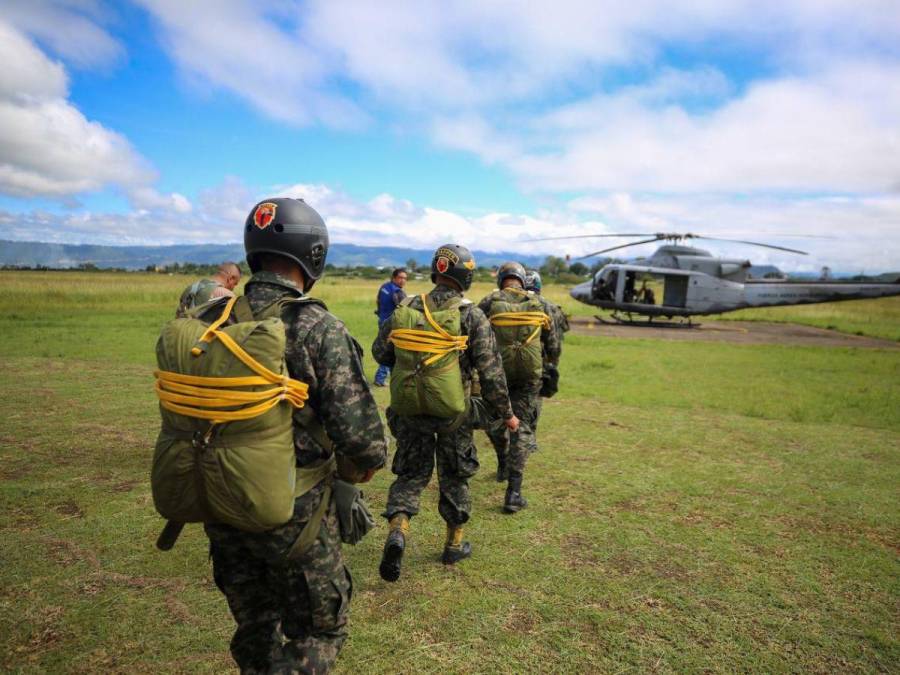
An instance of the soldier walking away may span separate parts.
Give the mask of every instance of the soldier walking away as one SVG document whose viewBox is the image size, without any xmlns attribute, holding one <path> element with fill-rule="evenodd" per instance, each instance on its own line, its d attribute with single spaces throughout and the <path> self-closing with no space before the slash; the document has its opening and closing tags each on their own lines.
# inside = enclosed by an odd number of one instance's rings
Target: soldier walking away
<svg viewBox="0 0 900 675">
<path fill-rule="evenodd" d="M 482 299 L 478 306 L 490 320 L 502 355 L 513 411 L 520 421 L 518 431 L 488 430 L 487 433 L 498 455 L 498 478 L 502 476 L 501 470 L 505 469 L 507 485 L 503 508 L 506 513 L 515 513 L 528 505 L 521 492 L 525 467 L 528 456 L 537 449 L 535 430 L 538 417 L 543 374 L 550 368 L 556 369 L 561 350 L 559 336 L 542 297 L 524 289 L 526 273 L 523 266 L 515 262 L 506 262 L 500 267 L 497 275 L 498 289 Z"/>
<path fill-rule="evenodd" d="M 185 289 L 181 296 L 176 314 L 177 317 L 184 317 L 190 309 L 203 304 L 213 299 L 223 297 L 233 297 L 234 289 L 240 281 L 241 275 L 240 268 L 234 262 L 223 262 L 218 268 L 217 272 L 210 279 L 202 279 L 192 284 Z"/>
<path fill-rule="evenodd" d="M 253 274 L 246 287 L 246 297 L 254 314 L 279 302 L 286 333 L 285 357 L 290 377 L 308 384 L 308 418 L 303 422 L 294 421 L 293 438 L 297 469 L 315 467 L 336 460 L 338 476 L 352 482 L 367 482 L 386 461 L 386 444 L 382 422 L 364 375 L 360 346 L 350 335 L 343 323 L 316 301 L 298 302 L 322 275 L 329 243 L 326 225 L 317 212 L 301 200 L 278 198 L 259 203 L 246 219 L 244 237 L 247 261 Z M 325 479 L 295 500 L 293 515 L 285 525 L 252 534 L 224 524 L 206 524 L 216 585 L 224 594 L 237 625 L 230 650 L 242 673 L 324 673 L 332 666 L 347 635 L 346 623 L 353 582 L 341 554 L 338 518 L 333 503 L 326 505 L 317 537 L 298 557 L 288 555 L 307 523 L 317 515 L 328 483 Z"/>
<path fill-rule="evenodd" d="M 429 482 L 436 464 L 439 484 L 439 512 L 446 524 L 447 537 L 441 561 L 451 565 L 471 556 L 471 544 L 463 539 L 463 526 L 470 518 L 472 505 L 467 480 L 477 472 L 478 464 L 473 435 L 470 387 L 474 371 L 480 376 L 482 396 L 513 434 L 520 426 L 510 404 L 502 363 L 487 317 L 469 300 L 462 298 L 474 278 L 475 261 L 467 247 L 449 243 L 436 250 L 431 266 L 434 288 L 428 293 L 406 299 L 382 326 L 371 349 L 377 361 L 394 369 L 391 378 L 391 403 L 387 411 L 388 425 L 398 444 L 391 469 L 397 477 L 390 487 L 385 515 L 390 527 L 379 570 L 383 580 L 396 581 L 400 575 L 402 558 L 409 534 L 410 519 L 419 512 L 420 495 Z"/>
<path fill-rule="evenodd" d="M 570 331 L 570 326 L 567 317 L 560 306 L 544 297 L 542 294 L 542 280 L 538 270 L 527 270 L 525 277 L 525 290 L 533 292 L 540 297 L 541 301 L 552 320 L 560 342 L 564 341 L 565 333 Z"/>
<path fill-rule="evenodd" d="M 393 270 L 391 279 L 380 287 L 376 299 L 376 308 L 375 312 L 378 318 L 379 329 L 384 322 L 389 320 L 395 309 L 406 296 L 404 289 L 408 276 L 407 270 L 401 267 Z M 375 386 L 385 386 L 391 369 L 384 365 L 379 364 L 374 381 Z"/>
<path fill-rule="evenodd" d="M 568 319 L 560 306 L 552 302 L 542 295 L 542 281 L 538 270 L 527 270 L 525 278 L 525 289 L 533 292 L 539 296 L 545 312 L 551 317 L 560 345 L 560 351 L 566 334 L 570 329 Z M 559 375 L 558 364 L 551 363 L 546 358 L 543 365 L 542 383 L 539 397 L 537 401 L 537 409 L 532 430 L 536 433 L 542 409 L 542 400 L 553 396 L 557 393 L 559 384 Z M 505 475 L 501 478 L 498 469 L 498 482 L 506 479 Z"/>
</svg>

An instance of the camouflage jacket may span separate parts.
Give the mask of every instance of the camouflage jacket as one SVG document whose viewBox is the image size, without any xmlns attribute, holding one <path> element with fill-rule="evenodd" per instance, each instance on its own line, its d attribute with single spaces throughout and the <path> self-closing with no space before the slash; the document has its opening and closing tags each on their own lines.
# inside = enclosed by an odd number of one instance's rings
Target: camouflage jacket
<svg viewBox="0 0 900 675">
<path fill-rule="evenodd" d="M 508 394 L 506 379 L 497 345 L 490 325 L 482 311 L 467 301 L 460 306 L 461 320 L 461 333 L 469 337 L 467 350 L 460 354 L 460 364 L 464 384 L 469 386 L 473 378 L 473 372 L 477 372 L 481 385 L 482 395 L 504 419 L 509 419 L 513 414 Z M 395 361 L 394 345 L 387 340 L 391 330 L 391 321 L 384 321 L 372 346 L 372 354 L 380 364 L 393 368 Z M 462 297 L 462 292 L 444 285 L 439 284 L 427 294 L 434 306 L 440 306 L 455 297 Z M 422 301 L 417 297 L 410 301 L 410 308 L 422 310 Z"/>
<path fill-rule="evenodd" d="M 217 281 L 210 279 L 202 279 L 187 287 L 182 294 L 179 301 L 179 305 L 175 316 L 179 318 L 187 316 L 187 312 L 194 307 L 201 305 L 212 299 L 219 297 L 231 296 L 235 294 Z"/>
<path fill-rule="evenodd" d="M 340 459 L 350 460 L 359 471 L 382 467 L 386 460 L 387 446 L 382 422 L 363 370 L 361 347 L 351 336 L 342 322 L 319 304 L 310 303 L 302 305 L 288 305 L 282 315 L 286 330 L 286 360 L 290 376 L 309 385 L 309 398 L 307 402 L 324 428 Z M 258 272 L 247 282 L 245 294 L 253 311 L 257 312 L 283 296 L 302 297 L 302 292 L 289 280 L 274 272 Z M 301 426 L 294 424 L 294 443 L 299 465 L 303 466 L 330 457 L 331 451 L 323 447 Z"/>
<path fill-rule="evenodd" d="M 543 328 L 541 332 L 542 355 L 545 364 L 557 365 L 561 352 L 561 333 L 557 330 L 555 318 L 549 305 L 551 304 L 539 295 L 534 295 L 541 303 L 543 310 L 551 319 L 551 329 Z M 480 301 L 478 306 L 485 315 L 489 317 L 491 304 L 495 299 L 504 300 L 510 302 L 518 302 L 522 297 L 509 291 L 495 290 Z"/>
<path fill-rule="evenodd" d="M 548 300 L 542 296 L 539 296 L 545 311 L 551 318 L 560 343 L 560 349 L 566 333 L 570 330 L 568 319 L 560 306 Z"/>
</svg>

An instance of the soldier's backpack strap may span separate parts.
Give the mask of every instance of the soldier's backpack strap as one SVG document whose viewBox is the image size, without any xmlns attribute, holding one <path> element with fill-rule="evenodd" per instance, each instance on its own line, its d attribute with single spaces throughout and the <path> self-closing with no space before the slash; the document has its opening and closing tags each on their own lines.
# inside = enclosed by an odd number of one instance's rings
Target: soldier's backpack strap
<svg viewBox="0 0 900 675">
<path fill-rule="evenodd" d="M 230 297 L 225 296 L 217 298 L 214 298 L 202 304 L 191 307 L 185 312 L 184 317 L 196 319 L 210 323 L 219 317 L 230 299 Z"/>
<path fill-rule="evenodd" d="M 248 300 L 244 295 L 238 297 L 232 310 L 232 315 L 236 321 L 241 323 L 254 320 L 255 318 Z"/>
</svg>

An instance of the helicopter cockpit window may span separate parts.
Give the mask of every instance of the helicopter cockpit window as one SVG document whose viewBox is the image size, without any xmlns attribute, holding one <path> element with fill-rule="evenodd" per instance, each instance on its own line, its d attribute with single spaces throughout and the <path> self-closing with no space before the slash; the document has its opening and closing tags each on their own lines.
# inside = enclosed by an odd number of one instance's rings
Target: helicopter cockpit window
<svg viewBox="0 0 900 675">
<path fill-rule="evenodd" d="M 615 270 L 605 269 L 601 269 L 595 274 L 593 282 L 593 296 L 598 299 L 612 299 L 614 293 L 616 288 L 617 278 L 617 274 Z"/>
</svg>

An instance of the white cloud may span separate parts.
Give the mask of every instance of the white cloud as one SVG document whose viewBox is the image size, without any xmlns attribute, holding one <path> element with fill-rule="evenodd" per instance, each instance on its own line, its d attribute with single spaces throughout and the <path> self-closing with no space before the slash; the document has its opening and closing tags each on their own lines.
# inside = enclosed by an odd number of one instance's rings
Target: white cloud
<svg viewBox="0 0 900 675">
<path fill-rule="evenodd" d="M 900 183 L 900 87 L 900 16 L 894 0 L 847 3 L 840 0 L 793 1 L 711 0 L 664 4 L 651 0 L 560 0 L 551 4 L 455 0 L 433 3 L 314 0 L 310 2 L 229 0 L 217 4 L 215 12 L 171 0 L 141 0 L 157 21 L 172 58 L 195 82 L 232 91 L 270 116 L 300 124 L 350 125 L 368 121 L 362 109 L 389 114 L 400 128 L 417 130 L 442 147 L 463 150 L 509 170 L 534 192 L 584 190 L 731 191 L 875 191 L 893 189 Z M 730 82 L 728 73 L 713 66 L 718 56 L 749 64 L 750 82 Z M 667 49 L 684 50 L 698 65 L 685 70 L 664 66 Z"/>
<path fill-rule="evenodd" d="M 78 67 L 92 68 L 107 66 L 124 57 L 124 48 L 98 23 L 107 18 L 107 12 L 96 0 L 5 0 L 0 11 L 0 18 L 16 26 L 24 32 L 33 35 L 57 54 Z"/>
<path fill-rule="evenodd" d="M 0 60 L 5 65 L 0 71 L 0 98 L 9 100 L 15 98 L 21 102 L 31 100 L 40 101 L 66 97 L 68 90 L 68 80 L 64 67 L 59 63 L 51 61 L 23 35 L 0 20 Z"/>
<path fill-rule="evenodd" d="M 719 53 L 741 48 L 780 64 L 820 61 L 822 55 L 897 54 L 900 26 L 894 0 L 848 3 L 841 0 L 812 1 L 700 0 L 672 4 L 649 0 L 559 0 L 554 3 L 463 0 L 377 3 L 360 0 L 267 1 L 229 0 L 217 3 L 214 14 L 201 5 L 164 0 L 140 0 L 158 20 L 172 56 L 182 68 L 241 95 L 274 117 L 304 122 L 322 118 L 315 109 L 323 102 L 338 103 L 332 84 L 343 79 L 386 104 L 447 113 L 478 105 L 511 103 L 542 93 L 566 93 L 573 86 L 604 87 L 603 68 L 649 66 L 671 45 L 695 47 L 713 43 Z M 259 93 L 272 84 L 279 93 L 278 101 L 269 101 Z"/>
<path fill-rule="evenodd" d="M 476 250 L 541 255 L 580 255 L 632 241 L 626 238 L 579 239 L 544 242 L 526 241 L 543 237 L 630 232 L 688 232 L 714 237 L 749 240 L 810 251 L 807 257 L 725 242 L 698 240 L 694 244 L 720 255 L 749 259 L 758 264 L 773 263 L 786 270 L 816 270 L 825 264 L 842 271 L 882 271 L 900 269 L 900 196 L 862 197 L 810 197 L 803 200 L 756 197 L 737 201 L 721 196 L 653 196 L 619 193 L 601 197 L 580 197 L 556 210 L 532 216 L 512 213 L 490 213 L 475 217 L 420 205 L 384 193 L 368 201 L 358 200 L 322 184 L 302 184 L 253 190 L 234 177 L 202 193 L 189 212 L 176 200 L 157 199 L 152 207 L 123 214 L 79 212 L 62 215 L 42 212 L 0 214 L 0 238 L 27 240 L 121 244 L 225 243 L 241 241 L 243 223 L 252 205 L 265 197 L 290 196 L 304 198 L 326 218 L 332 242 L 425 249 L 455 241 Z M 630 258 L 652 253 L 653 244 L 623 250 L 615 254 Z"/>
<path fill-rule="evenodd" d="M 439 123 L 434 134 L 443 145 L 475 152 L 487 162 L 503 162 L 530 188 L 539 191 L 604 190 L 647 190 L 673 192 L 833 191 L 838 192 L 895 190 L 900 182 L 900 64 L 889 66 L 868 63 L 847 65 L 808 79 L 789 77 L 760 82 L 713 110 L 694 111 L 676 102 L 650 106 L 647 100 L 667 99 L 674 91 L 671 72 L 663 75 L 663 81 L 563 106 L 537 118 L 525 117 L 492 129 L 483 119 L 469 117 Z M 698 80 L 687 74 L 680 74 L 680 88 Z M 700 80 L 717 81 L 704 73 Z"/>
<path fill-rule="evenodd" d="M 4 66 L 0 73 L 0 193 L 22 198 L 47 197 L 69 201 L 77 195 L 114 186 L 130 196 L 136 208 L 173 208 L 183 211 L 190 210 L 190 202 L 181 194 L 161 195 L 150 186 L 156 178 L 156 172 L 122 135 L 86 118 L 68 99 L 67 74 L 62 64 L 51 60 L 27 37 L 9 24 L 0 20 L 0 61 Z"/>
<path fill-rule="evenodd" d="M 315 49 L 299 36 L 295 25 L 278 9 L 281 3 L 249 3 L 232 0 L 217 2 L 213 11 L 208 4 L 181 2 L 177 0 L 137 0 L 154 15 L 160 27 L 163 42 L 186 76 L 199 87 L 221 87 L 236 93 L 271 117 L 298 124 L 318 123 L 335 127 L 354 127 L 366 122 L 367 116 L 352 100 L 335 92 L 329 85 L 332 73 Z"/>
<path fill-rule="evenodd" d="M 132 205 L 136 208 L 143 211 L 156 210 L 167 210 L 177 214 L 189 214 L 193 209 L 192 204 L 185 196 L 178 193 L 163 194 L 150 187 L 141 187 L 130 191 L 129 196 Z"/>
</svg>

